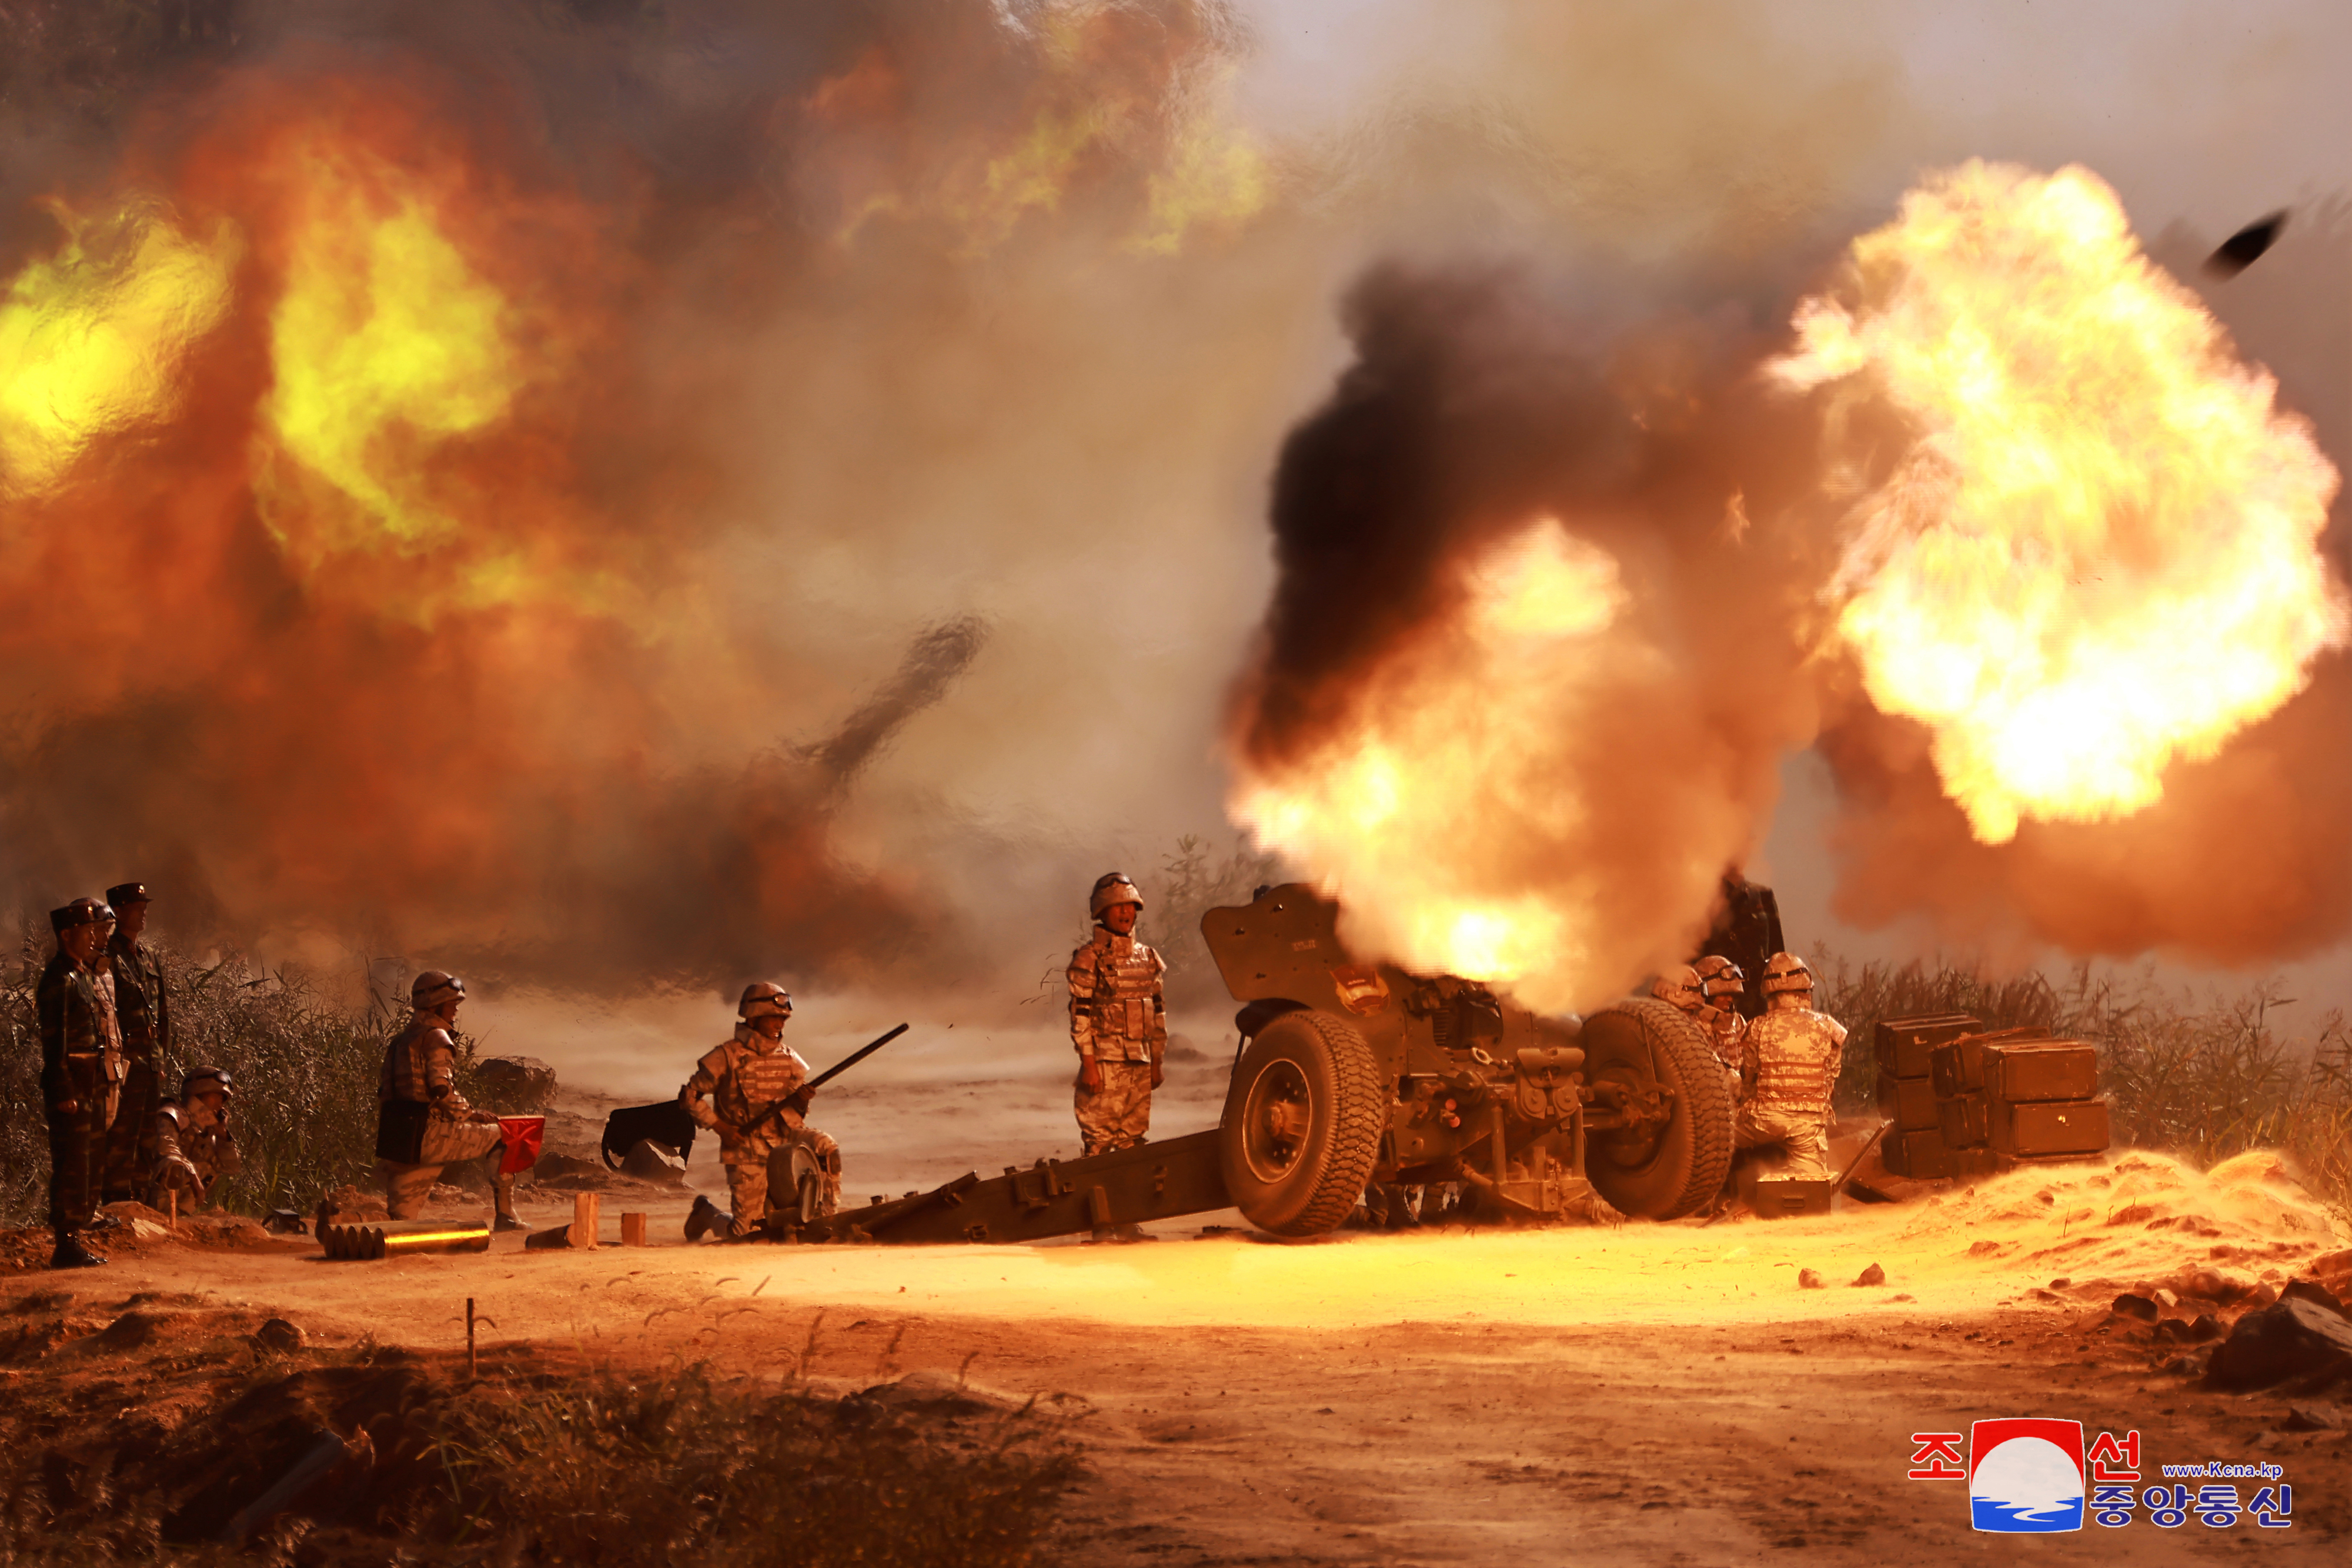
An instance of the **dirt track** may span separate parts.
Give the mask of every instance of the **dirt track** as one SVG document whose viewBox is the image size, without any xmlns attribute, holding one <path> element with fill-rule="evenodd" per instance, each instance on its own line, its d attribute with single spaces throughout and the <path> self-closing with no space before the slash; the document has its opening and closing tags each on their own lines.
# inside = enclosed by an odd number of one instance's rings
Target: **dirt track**
<svg viewBox="0 0 2352 1568">
<path fill-rule="evenodd" d="M 2343 1242 L 2307 1200 L 2259 1173 L 2221 1185 L 2132 1155 L 2117 1169 L 2055 1183 L 2012 1177 L 1931 1207 L 1858 1210 L 1829 1220 L 1345 1239 L 1290 1248 L 1225 1236 L 1116 1248 L 804 1249 L 704 1246 L 524 1254 L 510 1237 L 492 1255 L 329 1265 L 306 1246 L 230 1255 L 152 1243 L 87 1276 L 24 1275 L 0 1287 L 15 1301 L 67 1285 L 94 1322 L 138 1290 L 184 1291 L 287 1315 L 315 1335 L 454 1348 L 468 1293 L 493 1324 L 484 1337 L 571 1343 L 625 1365 L 682 1357 L 850 1388 L 904 1374 L 931 1375 L 1005 1396 L 1068 1395 L 1100 1480 L 1073 1503 L 1060 1552 L 1069 1563 L 1750 1563 L 1781 1549 L 1831 1563 L 1925 1563 L 2009 1553 L 2001 1539 L 1971 1533 L 1959 1483 L 1906 1480 L 1910 1433 L 2011 1415 L 2048 1415 L 2143 1433 L 2146 1463 L 2272 1459 L 2296 1489 L 2294 1529 L 2128 1526 L 2038 1542 L 2051 1559 L 2340 1556 L 2347 1526 L 2347 1446 L 2336 1433 L 2282 1434 L 2279 1398 L 2210 1396 L 2155 1367 L 2175 1352 L 2104 1310 L 2117 1291 L 2191 1261 L 2255 1282 Z M 1874 1261 L 1891 1277 L 1880 1289 L 1846 1284 Z M 59 1353 L 14 1376 L 55 1375 L 68 1364 Z M 1799 1269 L 1816 1269 L 1828 1289 L 1799 1289 Z"/>
</svg>

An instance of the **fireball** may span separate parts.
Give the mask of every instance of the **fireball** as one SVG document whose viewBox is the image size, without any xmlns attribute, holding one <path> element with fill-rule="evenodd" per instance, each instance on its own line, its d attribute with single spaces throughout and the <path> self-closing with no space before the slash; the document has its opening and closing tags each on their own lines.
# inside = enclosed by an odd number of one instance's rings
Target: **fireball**
<svg viewBox="0 0 2352 1568">
<path fill-rule="evenodd" d="M 1861 495 L 1830 598 L 1836 643 L 1853 655 L 1873 704 L 1927 726 L 1940 781 L 1981 841 L 2006 842 L 2024 819 L 2089 823 L 2129 815 L 2159 800 L 2169 764 L 2206 758 L 2304 688 L 2315 658 L 2347 640 L 2347 596 L 2317 548 L 2338 479 L 2303 419 L 2279 410 L 2273 378 L 2237 360 L 2221 329 L 2191 294 L 2141 254 L 2113 190 L 2080 167 L 2043 176 L 1975 162 L 1915 190 L 1895 222 L 1854 242 L 1843 291 L 1805 301 L 1796 315 L 1797 348 L 1769 369 L 1790 388 L 1834 387 L 1833 410 L 1866 396 L 1897 410 L 1912 435 L 1889 474 Z"/>
</svg>

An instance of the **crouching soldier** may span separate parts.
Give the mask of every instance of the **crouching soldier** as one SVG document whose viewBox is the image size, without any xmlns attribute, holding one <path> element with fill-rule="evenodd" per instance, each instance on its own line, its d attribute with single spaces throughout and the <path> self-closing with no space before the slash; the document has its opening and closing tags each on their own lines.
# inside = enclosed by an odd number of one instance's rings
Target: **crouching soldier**
<svg viewBox="0 0 2352 1568">
<path fill-rule="evenodd" d="M 1743 1095 L 1741 1061 L 1736 1049 L 1727 1058 L 1719 1012 L 1707 1005 L 1702 978 L 1696 967 L 1684 964 L 1663 972 L 1653 983 L 1652 995 L 1682 1011 L 1697 1024 L 1724 1066 L 1727 1089 L 1735 1105 Z"/>
<path fill-rule="evenodd" d="M 1743 1149 L 1780 1145 L 1789 1152 L 1788 1174 L 1801 1179 L 1827 1180 L 1827 1134 L 1832 1095 L 1840 1071 L 1846 1031 L 1836 1020 L 1811 1009 L 1813 977 L 1802 959 L 1779 952 L 1769 959 L 1762 982 L 1769 1009 L 1747 1028 L 1744 1045 L 1748 1092 L 1735 1119 L 1735 1146 Z"/>
<path fill-rule="evenodd" d="M 482 1158 L 493 1189 L 497 1231 L 520 1229 L 513 1210 L 514 1173 L 501 1170 L 506 1152 L 502 1127 L 495 1113 L 472 1108 L 455 1084 L 456 1049 L 451 1030 L 466 993 L 463 981 L 440 970 L 420 973 L 412 985 L 412 1018 L 387 1045 L 380 1083 L 380 1115 L 377 1151 L 390 1218 L 397 1219 L 418 1218 L 433 1186 L 446 1164 Z"/>
<path fill-rule="evenodd" d="M 242 1166 L 229 1122 L 227 1102 L 231 1094 L 231 1078 L 227 1070 L 200 1066 L 183 1075 L 178 1098 L 163 1101 L 156 1112 L 153 1139 L 159 1156 L 151 1175 L 147 1202 L 159 1210 L 176 1194 L 182 1209 L 194 1210 L 211 1201 L 219 1177 L 236 1174 Z"/>
<path fill-rule="evenodd" d="M 835 1214 L 840 1197 L 841 1156 L 835 1141 L 804 1122 L 814 1091 L 807 1085 L 809 1064 L 782 1040 L 793 1008 L 790 995 L 776 985 L 758 981 L 742 991 L 734 1034 L 702 1057 L 679 1093 L 679 1102 L 698 1125 L 717 1132 L 730 1193 L 732 1215 L 721 1216 L 707 1197 L 698 1197 L 686 1224 L 687 1239 L 697 1240 L 714 1228 L 738 1239 L 758 1230 L 768 1210 L 770 1158 L 776 1151 L 798 1146 L 806 1150 L 819 1175 L 817 1216 Z"/>
</svg>

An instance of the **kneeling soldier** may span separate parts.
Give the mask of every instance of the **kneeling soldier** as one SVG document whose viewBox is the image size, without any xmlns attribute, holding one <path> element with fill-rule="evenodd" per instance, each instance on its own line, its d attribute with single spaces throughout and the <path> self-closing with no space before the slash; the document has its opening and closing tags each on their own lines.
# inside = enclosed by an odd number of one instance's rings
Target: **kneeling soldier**
<svg viewBox="0 0 2352 1568">
<path fill-rule="evenodd" d="M 806 1086 L 809 1064 L 782 1040 L 792 1009 L 790 994 L 773 984 L 758 981 L 742 991 L 734 1034 L 701 1058 L 678 1099 L 697 1124 L 718 1133 L 730 1194 L 732 1216 L 721 1217 L 707 1197 L 698 1197 L 685 1229 L 689 1241 L 722 1226 L 730 1237 L 749 1236 L 760 1227 L 767 1211 L 770 1157 L 776 1150 L 798 1145 L 807 1149 L 819 1173 L 818 1217 L 835 1214 L 840 1196 L 841 1156 L 835 1141 L 804 1123 L 814 1090 Z"/>
<path fill-rule="evenodd" d="M 152 1172 L 147 1200 L 151 1207 L 164 1209 L 169 1195 L 177 1193 L 182 1209 L 194 1210 L 210 1201 L 219 1177 L 237 1173 L 242 1165 L 228 1121 L 227 1102 L 231 1093 L 231 1078 L 227 1070 L 200 1066 L 183 1075 L 178 1098 L 163 1102 L 156 1113 L 154 1141 L 160 1157 Z"/>
<path fill-rule="evenodd" d="M 505 1151 L 502 1128 L 495 1113 L 472 1108 L 454 1082 L 456 1051 L 451 1030 L 466 992 L 461 979 L 442 971 L 426 971 L 412 983 L 412 1019 L 388 1042 L 380 1085 L 380 1117 L 377 1152 L 391 1218 L 416 1218 L 445 1165 L 481 1157 L 493 1188 L 497 1231 L 520 1229 L 512 1207 L 515 1174 L 500 1171 Z"/>
</svg>

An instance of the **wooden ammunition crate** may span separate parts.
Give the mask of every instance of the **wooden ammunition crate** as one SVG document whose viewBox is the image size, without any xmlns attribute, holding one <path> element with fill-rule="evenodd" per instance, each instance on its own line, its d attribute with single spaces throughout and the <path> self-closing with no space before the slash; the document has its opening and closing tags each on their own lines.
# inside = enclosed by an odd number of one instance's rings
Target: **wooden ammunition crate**
<svg viewBox="0 0 2352 1568">
<path fill-rule="evenodd" d="M 1937 1098 L 1936 1104 L 1939 1134 L 1948 1146 L 1954 1149 L 1971 1148 L 1988 1144 L 1990 1124 L 1987 1102 L 1981 1093 Z"/>
<path fill-rule="evenodd" d="M 1954 1175 L 1953 1151 L 1944 1144 L 1937 1130 L 1903 1131 L 1891 1129 L 1881 1142 L 1882 1158 L 1889 1173 L 1916 1179 L 1936 1179 Z"/>
<path fill-rule="evenodd" d="M 2049 1156 L 2094 1154 L 2107 1148 L 2110 1141 L 2109 1109 L 2103 1101 L 2080 1100 L 2062 1102 L 1991 1102 L 1990 1109 L 1990 1143 L 1995 1153 L 2019 1156 Z"/>
<path fill-rule="evenodd" d="M 1929 1053 L 1933 1047 L 1979 1029 L 1979 1020 L 1969 1015 L 1947 1014 L 1880 1020 L 1874 1031 L 1874 1053 L 1880 1074 L 1904 1078 L 1924 1078 L 1930 1072 Z"/>
<path fill-rule="evenodd" d="M 1877 1083 L 1878 1110 L 1893 1124 L 1892 1132 L 1933 1130 L 1938 1125 L 1936 1098 L 1929 1079 L 1881 1076 Z"/>
<path fill-rule="evenodd" d="M 2017 1103 L 2088 1100 L 2098 1092 L 2097 1058 L 2094 1047 L 2075 1040 L 1990 1041 L 1983 1046 L 1983 1076 L 1986 1093 L 1992 1099 Z"/>
<path fill-rule="evenodd" d="M 1938 1100 L 1979 1092 L 1983 1089 L 1983 1051 L 1980 1037 L 1966 1036 L 1933 1048 L 1930 1053 L 1930 1081 Z"/>
</svg>

